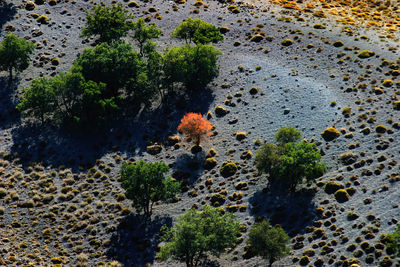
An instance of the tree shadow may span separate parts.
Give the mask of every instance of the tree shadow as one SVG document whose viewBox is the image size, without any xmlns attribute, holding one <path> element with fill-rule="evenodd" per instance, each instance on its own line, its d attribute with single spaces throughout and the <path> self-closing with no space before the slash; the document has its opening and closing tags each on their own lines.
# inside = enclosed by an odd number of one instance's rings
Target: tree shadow
<svg viewBox="0 0 400 267">
<path fill-rule="evenodd" d="M 128 157 L 141 156 L 145 153 L 148 145 L 155 143 L 165 144 L 169 135 L 175 134 L 181 119 L 186 112 L 206 112 L 213 98 L 211 89 L 205 89 L 201 92 L 198 92 L 189 96 L 178 95 L 169 99 L 168 103 L 152 109 L 143 111 L 138 114 L 121 113 L 120 117 L 116 118 L 106 127 L 98 127 L 89 132 L 74 131 L 69 128 L 56 126 L 50 123 L 41 124 L 27 122 L 11 129 L 12 139 L 10 154 L 18 157 L 23 167 L 27 167 L 37 163 L 46 166 L 58 166 L 62 165 L 75 171 L 84 171 L 95 165 L 97 159 L 110 152 L 121 152 Z M 184 107 L 178 104 L 183 101 L 189 103 Z M 196 100 L 195 104 L 191 103 Z"/>
<path fill-rule="evenodd" d="M 312 225 L 317 216 L 315 212 L 316 207 L 312 200 L 315 194 L 314 188 L 301 188 L 294 192 L 287 193 L 285 190 L 270 190 L 266 188 L 256 192 L 249 200 L 252 205 L 250 212 L 251 216 L 256 216 L 259 220 L 263 217 L 269 219 L 272 226 L 278 224 L 292 237 L 304 233 L 306 226 Z"/>
<path fill-rule="evenodd" d="M 1 105 L 0 114 L 0 129 L 6 129 L 20 123 L 20 117 L 18 112 L 15 107 L 17 103 L 15 96 L 16 89 L 21 79 L 15 78 L 10 84 L 8 77 L 0 77 L 0 107 Z"/>
<path fill-rule="evenodd" d="M 0 1 L 0 35 L 2 31 L 2 26 L 8 21 L 15 16 L 17 12 L 16 7 L 16 6 L 11 3 L 5 3 L 5 1 Z"/>
<path fill-rule="evenodd" d="M 200 151 L 200 152 L 193 154 L 184 153 L 177 156 L 176 160 L 172 166 L 173 173 L 172 177 L 178 181 L 182 183 L 182 188 L 188 190 L 192 184 L 196 182 L 202 172 L 204 171 L 203 167 L 203 163 L 206 157 L 206 154 L 204 150 Z"/>
<path fill-rule="evenodd" d="M 117 228 L 116 232 L 112 235 L 110 247 L 108 248 L 107 255 L 110 260 L 116 260 L 123 264 L 123 266 L 143 266 L 147 263 L 152 263 L 155 259 L 156 252 L 155 248 L 158 243 L 158 237 L 157 235 L 163 225 L 172 226 L 172 217 L 162 217 L 156 216 L 151 221 L 144 223 L 142 216 L 134 214 L 130 214 L 121 221 Z"/>
</svg>

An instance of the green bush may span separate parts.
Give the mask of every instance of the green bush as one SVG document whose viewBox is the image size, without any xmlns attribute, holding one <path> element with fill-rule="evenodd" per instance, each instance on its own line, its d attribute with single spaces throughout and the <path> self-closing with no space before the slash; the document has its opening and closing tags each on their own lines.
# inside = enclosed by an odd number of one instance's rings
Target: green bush
<svg viewBox="0 0 400 267">
<path fill-rule="evenodd" d="M 269 266 L 272 266 L 273 262 L 280 259 L 289 254 L 291 248 L 287 245 L 290 239 L 286 232 L 279 226 L 275 227 L 271 226 L 268 221 L 265 220 L 259 223 L 255 223 L 250 230 L 249 235 L 248 244 L 250 244 L 250 251 L 252 254 L 260 256 L 265 259 L 269 261 Z"/>
<path fill-rule="evenodd" d="M 220 32 L 219 28 L 215 26 L 200 19 L 193 19 L 192 17 L 188 17 L 171 33 L 171 37 L 185 40 L 186 44 L 192 43 L 196 44 L 200 44 L 217 43 L 223 41 L 224 37 Z"/>
<path fill-rule="evenodd" d="M 121 182 L 122 186 L 125 190 L 125 196 L 133 201 L 133 205 L 139 212 L 143 212 L 144 216 L 148 218 L 152 213 L 152 208 L 156 201 L 169 201 L 174 199 L 176 194 L 179 193 L 180 183 L 176 182 L 171 178 L 166 178 L 165 176 L 169 171 L 168 165 L 162 162 L 151 162 L 147 163 L 143 161 L 138 161 L 136 165 L 123 163 L 121 170 Z"/>
<path fill-rule="evenodd" d="M 394 232 L 385 236 L 386 238 L 386 242 L 385 242 L 388 248 L 392 250 L 397 257 L 400 257 L 400 224 L 399 224 Z"/>
<path fill-rule="evenodd" d="M 298 142 L 291 142 L 283 143 L 289 140 L 294 140 L 299 139 L 300 133 L 290 130 L 284 129 L 279 131 L 278 131 L 276 140 L 281 142 L 282 145 L 278 146 L 273 144 L 265 144 L 256 152 L 255 163 L 256 166 L 259 171 L 269 174 L 269 180 L 270 184 L 276 183 L 289 189 L 293 189 L 305 179 L 308 181 L 312 181 L 321 176 L 326 172 L 326 165 L 320 162 L 321 158 L 321 154 L 314 143 Z"/>
<path fill-rule="evenodd" d="M 81 37 L 98 36 L 97 43 L 106 42 L 111 43 L 117 41 L 126 36 L 129 31 L 133 29 L 133 22 L 130 20 L 134 17 L 128 13 L 130 12 L 122 7 L 122 3 L 117 5 L 107 6 L 102 6 L 100 5 L 96 6 L 92 12 L 87 11 L 87 20 L 85 26 L 82 30 Z"/>
<path fill-rule="evenodd" d="M 0 44 L 0 70 L 4 70 L 9 72 L 9 79 L 12 80 L 13 76 L 13 69 L 17 72 L 23 71 L 29 66 L 30 54 L 32 54 L 35 48 L 34 44 L 30 42 L 23 38 L 19 38 L 13 34 L 7 34 L 6 36 Z"/>
<path fill-rule="evenodd" d="M 182 83 L 189 89 L 196 89 L 203 88 L 216 77 L 217 77 L 219 73 L 217 63 L 217 59 L 222 53 L 211 45 L 202 45 L 202 44 L 194 46 L 188 44 L 181 47 L 174 47 L 165 51 L 164 58 L 164 75 L 165 73 L 164 83 L 166 87 L 171 87 L 176 82 Z"/>
<path fill-rule="evenodd" d="M 192 267 L 196 266 L 210 254 L 217 257 L 226 250 L 226 248 L 232 247 L 236 244 L 238 235 L 240 230 L 240 224 L 235 215 L 231 213 L 225 213 L 219 208 L 213 208 L 205 205 L 203 212 L 192 209 L 180 216 L 174 228 L 169 229 L 165 226 L 162 228 L 160 234 L 161 240 L 166 242 L 157 255 L 158 259 L 165 260 L 171 257 L 176 260 L 185 262 L 187 267 Z"/>
</svg>

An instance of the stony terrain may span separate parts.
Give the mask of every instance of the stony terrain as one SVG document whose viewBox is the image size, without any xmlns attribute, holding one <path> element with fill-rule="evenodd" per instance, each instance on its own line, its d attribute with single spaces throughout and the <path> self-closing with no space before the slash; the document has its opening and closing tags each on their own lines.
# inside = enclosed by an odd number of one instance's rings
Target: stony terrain
<svg viewBox="0 0 400 267">
<path fill-rule="evenodd" d="M 350 266 L 353 262 L 365 266 L 392 266 L 400 264 L 399 260 L 390 255 L 381 241 L 381 236 L 394 230 L 399 218 L 399 129 L 400 63 L 398 57 L 397 20 L 400 14 L 396 7 L 398 1 L 367 1 L 371 6 L 361 4 L 349 6 L 349 1 L 246 1 L 238 3 L 231 1 L 206 1 L 196 7 L 193 0 L 181 4 L 164 0 L 139 1 L 137 7 L 127 7 L 137 17 L 143 16 L 160 27 L 165 34 L 158 42 L 160 49 L 174 45 L 168 35 L 186 16 L 198 17 L 226 29 L 225 42 L 216 46 L 224 53 L 220 58 L 220 76 L 203 92 L 196 96 L 179 99 L 174 103 L 144 111 L 140 115 L 125 118 L 120 124 L 95 136 L 83 136 L 21 120 L 14 107 L 22 90 L 36 77 L 54 75 L 69 68 L 81 51 L 94 42 L 78 38 L 85 19 L 85 11 L 101 1 L 75 0 L 59 0 L 52 6 L 46 1 L 29 12 L 25 7 L 26 1 L 16 0 L 0 12 L 1 37 L 10 31 L 37 44 L 31 65 L 10 88 L 5 73 L 1 76 L 0 123 L 0 265 L 40 266 L 85 264 L 95 266 L 115 261 L 127 266 L 180 266 L 177 262 L 160 263 L 155 260 L 158 242 L 156 234 L 162 224 L 172 225 L 174 220 L 186 210 L 211 203 L 216 196 L 225 199 L 221 206 L 235 213 L 249 228 L 259 215 L 269 218 L 272 223 L 282 225 L 292 238 L 292 253 L 274 266 Z M 328 172 L 314 184 L 304 185 L 290 195 L 267 189 L 267 178 L 258 174 L 253 164 L 254 154 L 264 141 L 273 142 L 273 135 L 281 126 L 293 126 L 304 132 L 304 139 L 317 143 L 328 166 Z M 141 226 L 117 179 L 122 162 L 140 160 L 166 161 L 171 167 L 171 175 L 186 185 L 177 203 L 156 205 L 151 224 Z M 202 143 L 203 152 L 193 155 L 190 151 L 191 145 L 175 130 L 185 112 L 200 112 L 208 116 L 215 127 L 212 136 Z M 244 241 L 219 259 L 210 258 L 209 266 L 265 266 L 266 262 L 247 255 Z M 218 173 L 222 164 L 230 160 L 240 167 L 234 176 L 225 179 Z M 332 126 L 341 131 L 338 138 L 327 143 L 320 133 Z M 217 165 L 210 170 L 204 170 L 203 163 L 210 150 L 215 150 Z M 350 198 L 343 202 L 335 198 L 331 188 L 346 188 Z M 154 156 L 146 152 L 146 146 L 162 145 L 162 151 Z M 35 18 L 44 14 L 50 19 L 47 24 L 39 23 Z M 364 49 L 375 53 L 367 59 L 358 56 Z M 226 114 L 217 116 L 216 106 L 222 107 Z M 257 34 L 262 35 L 257 42 L 250 40 Z M 240 12 L 236 13 L 230 5 L 235 5 Z M 179 139 L 168 138 L 177 135 Z"/>
</svg>

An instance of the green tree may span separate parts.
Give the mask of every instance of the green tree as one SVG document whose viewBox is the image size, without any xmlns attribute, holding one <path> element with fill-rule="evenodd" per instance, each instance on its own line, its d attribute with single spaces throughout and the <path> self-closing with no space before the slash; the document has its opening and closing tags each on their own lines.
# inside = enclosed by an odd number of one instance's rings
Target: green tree
<svg viewBox="0 0 400 267">
<path fill-rule="evenodd" d="M 112 44 L 103 43 L 93 48 L 85 49 L 82 54 L 75 62 L 72 71 L 75 72 L 81 72 L 85 80 L 91 80 L 98 83 L 106 83 L 107 89 L 104 93 L 104 98 L 116 98 L 123 94 L 119 91 L 125 89 L 125 93 L 131 97 L 136 99 L 138 103 L 148 103 L 155 92 L 154 88 L 148 86 L 149 82 L 147 76 L 146 63 L 139 53 L 134 52 L 131 45 L 124 43 L 117 42 Z"/>
<path fill-rule="evenodd" d="M 180 187 L 180 183 L 173 181 L 173 179 L 165 176 L 169 171 L 168 165 L 162 162 L 151 162 L 147 163 L 143 161 L 139 161 L 136 165 L 124 163 L 121 170 L 121 182 L 122 186 L 125 190 L 125 196 L 133 201 L 133 205 L 139 212 L 143 212 L 143 213 L 147 219 L 151 216 L 154 203 L 158 201 L 169 201 L 175 198 L 175 196 L 179 191 Z"/>
<path fill-rule="evenodd" d="M 389 249 L 393 250 L 395 254 L 395 256 L 400 257 L 400 224 L 399 224 L 394 232 L 385 236 L 386 242 L 385 240 L 386 245 Z"/>
<path fill-rule="evenodd" d="M 43 124 L 47 116 L 51 115 L 54 111 L 55 106 L 54 103 L 54 93 L 51 79 L 43 78 L 39 78 L 34 80 L 33 80 L 30 87 L 24 90 L 22 99 L 20 101 L 17 106 L 17 109 L 26 114 L 34 117 L 39 119 Z"/>
<path fill-rule="evenodd" d="M 284 143 L 288 140 L 294 140 L 298 139 L 299 133 L 288 135 L 281 134 L 288 131 L 285 130 L 283 131 L 278 131 L 276 140 L 283 144 L 278 146 L 273 144 L 266 143 L 256 152 L 255 163 L 256 166 L 259 171 L 267 173 L 270 185 L 276 184 L 292 190 L 305 179 L 308 181 L 312 181 L 321 176 L 326 172 L 326 164 L 320 162 L 321 158 L 321 154 L 314 143 L 298 142 L 290 142 Z"/>
<path fill-rule="evenodd" d="M 34 44 L 30 42 L 23 38 L 19 38 L 13 34 L 7 34 L 3 41 L 1 42 L 0 47 L 0 69 L 7 70 L 9 73 L 9 80 L 11 81 L 13 77 L 13 69 L 17 72 L 23 71 L 29 66 L 30 56 L 33 52 L 35 48 Z"/>
<path fill-rule="evenodd" d="M 147 27 L 145 20 L 142 18 L 140 18 L 136 21 L 135 21 L 133 25 L 134 33 L 132 36 L 134 40 L 136 40 L 137 43 L 139 48 L 139 52 L 142 56 L 143 58 L 145 51 L 145 46 L 147 45 L 152 46 L 151 40 L 159 38 L 162 33 L 162 32 L 155 24 L 151 24 Z"/>
<path fill-rule="evenodd" d="M 272 227 L 267 220 L 265 220 L 259 223 L 255 223 L 250 230 L 248 239 L 247 243 L 250 244 L 250 251 L 256 255 L 261 257 L 269 261 L 269 266 L 272 266 L 273 262 L 274 262 L 288 255 L 290 251 L 290 247 L 287 245 L 290 239 L 286 233 L 280 226 Z"/>
<path fill-rule="evenodd" d="M 217 77 L 219 73 L 217 63 L 218 56 L 222 54 L 219 50 L 210 45 L 199 45 L 195 46 L 187 45 L 180 47 L 174 47 L 164 52 L 164 85 L 167 87 L 172 87 L 177 82 L 183 83 L 187 89 L 198 89 L 203 88 L 216 77 Z"/>
<path fill-rule="evenodd" d="M 219 28 L 215 26 L 200 19 L 193 19 L 192 17 L 188 17 L 171 33 L 171 37 L 175 37 L 176 38 L 185 40 L 186 44 L 192 43 L 198 44 L 217 43 L 223 41 L 224 37 L 219 31 Z"/>
<path fill-rule="evenodd" d="M 326 172 L 326 165 L 320 162 L 321 158 L 321 154 L 314 143 L 298 142 L 300 143 L 286 143 L 284 153 L 280 158 L 280 162 L 275 173 L 279 178 L 279 182 L 292 188 L 293 189 L 297 184 L 302 182 L 304 177 L 307 181 L 312 181 L 321 176 Z"/>
<path fill-rule="evenodd" d="M 111 43 L 117 41 L 126 36 L 129 31 L 133 29 L 133 22 L 130 20 L 134 18 L 129 12 L 129 11 L 123 8 L 122 4 L 118 3 L 120 4 L 109 6 L 96 6 L 92 12 L 87 11 L 87 20 L 85 26 L 82 30 L 81 37 L 87 37 L 95 35 L 99 36 L 97 40 L 98 43 L 104 42 Z"/>
<path fill-rule="evenodd" d="M 160 234 L 161 238 L 165 243 L 157 256 L 162 260 L 166 260 L 171 257 L 176 260 L 185 262 L 187 267 L 195 267 L 210 254 L 218 257 L 221 253 L 225 252 L 226 248 L 232 247 L 236 244 L 240 226 L 240 224 L 235 215 L 228 213 L 223 214 L 222 209 L 205 206 L 204 211 L 200 212 L 194 209 L 188 211 L 179 217 L 175 227 L 170 229 L 163 227 Z"/>
<path fill-rule="evenodd" d="M 292 127 L 281 127 L 275 135 L 275 141 L 280 145 L 285 145 L 286 143 L 293 142 L 299 142 L 302 136 L 302 132 Z"/>
</svg>

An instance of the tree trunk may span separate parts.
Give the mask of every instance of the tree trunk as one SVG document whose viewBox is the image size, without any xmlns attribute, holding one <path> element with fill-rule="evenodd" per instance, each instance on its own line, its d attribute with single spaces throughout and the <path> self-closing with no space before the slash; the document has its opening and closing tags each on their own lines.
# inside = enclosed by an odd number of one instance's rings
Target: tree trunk
<svg viewBox="0 0 400 267">
<path fill-rule="evenodd" d="M 271 259 L 269 261 L 269 267 L 272 267 L 272 265 L 274 261 L 275 260 Z"/>
<path fill-rule="evenodd" d="M 12 80 L 13 73 L 12 72 L 12 67 L 10 67 L 9 70 L 9 82 L 13 81 Z"/>
</svg>

